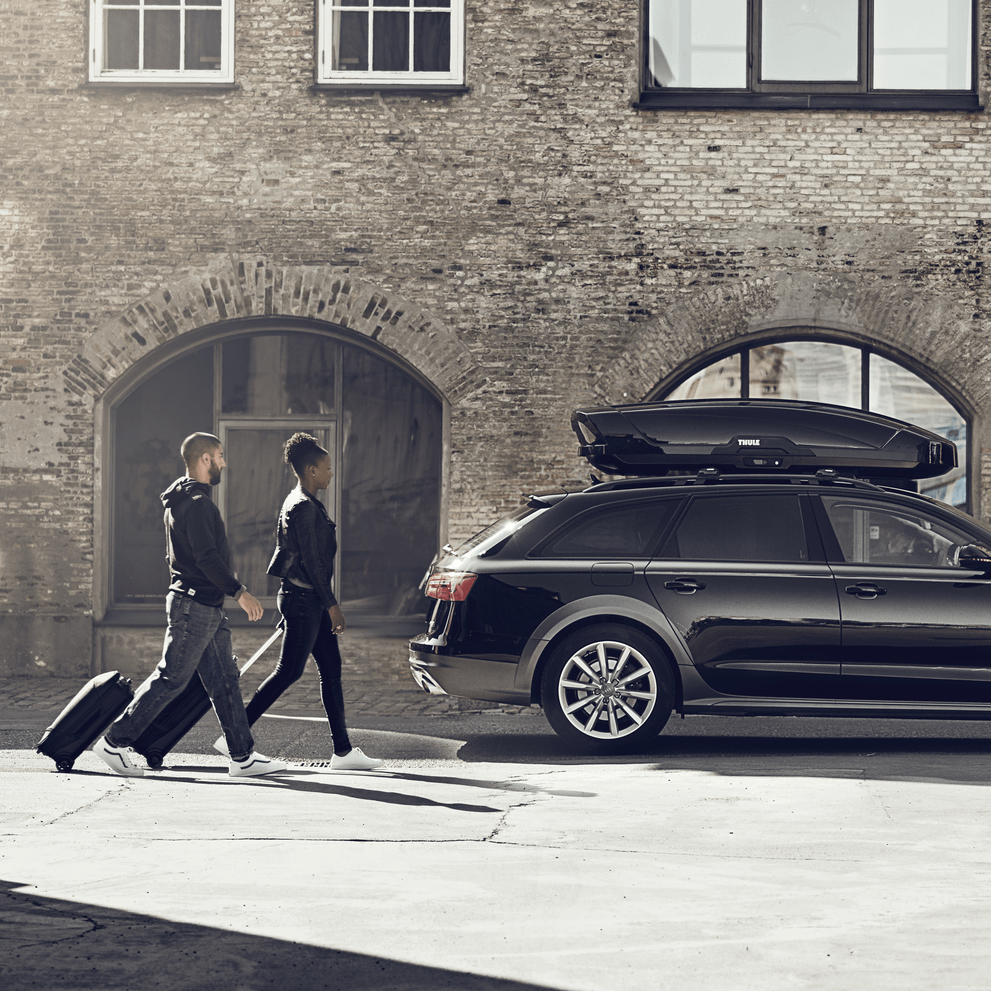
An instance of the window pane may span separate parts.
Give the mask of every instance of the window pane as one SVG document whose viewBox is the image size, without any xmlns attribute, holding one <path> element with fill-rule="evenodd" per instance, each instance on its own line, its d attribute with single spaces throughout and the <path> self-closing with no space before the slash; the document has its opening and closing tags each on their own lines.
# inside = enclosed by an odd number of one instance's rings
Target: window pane
<svg viewBox="0 0 991 991">
<path fill-rule="evenodd" d="M 375 12 L 373 16 L 373 71 L 409 71 L 409 15 L 404 12 L 392 12 Z"/>
<path fill-rule="evenodd" d="M 333 24 L 333 59 L 335 71 L 368 71 L 368 15 L 364 12 L 335 12 Z"/>
<path fill-rule="evenodd" d="M 179 452 L 182 441 L 194 431 L 214 431 L 213 406 L 213 348 L 208 346 L 172 364 L 135 390 L 116 408 L 113 516 L 113 599 L 119 603 L 163 603 L 168 583 L 162 505 L 158 496 L 176 478 L 186 473 Z"/>
<path fill-rule="evenodd" d="M 750 381 L 749 398 L 797 399 L 806 401 L 830 403 L 857 408 L 861 408 L 861 349 L 820 342 L 791 342 L 755 348 L 750 351 Z"/>
<path fill-rule="evenodd" d="M 667 400 L 681 400 L 723 398 L 741 398 L 740 355 L 732 355 L 711 365 L 698 372 L 664 397 Z"/>
<path fill-rule="evenodd" d="M 761 17 L 761 51 L 762 79 L 770 81 L 856 81 L 858 77 L 858 37 L 859 21 L 858 0 L 762 0 Z"/>
<path fill-rule="evenodd" d="M 144 16 L 144 69 L 180 69 L 179 52 L 179 34 L 180 16 L 179 11 L 148 10 Z"/>
<path fill-rule="evenodd" d="M 341 549 L 341 587 L 348 608 L 393 615 L 415 612 L 422 607 L 423 596 L 417 587 L 438 545 L 438 509 L 440 501 L 441 406 L 437 400 L 401 370 L 362 349 L 344 347 L 342 500 L 338 532 Z"/>
<path fill-rule="evenodd" d="M 878 89 L 957 89 L 966 90 L 971 88 L 971 0 L 874 0 L 874 87 Z"/>
<path fill-rule="evenodd" d="M 139 12 L 135 10 L 108 10 L 105 14 L 105 32 L 104 69 L 114 69 L 135 70 L 139 68 Z"/>
<path fill-rule="evenodd" d="M 942 522 L 909 510 L 899 511 L 875 505 L 866 500 L 851 500 L 847 497 L 824 495 L 822 500 L 847 563 L 929 567 L 952 567 L 952 547 L 972 543 L 971 537 L 946 525 Z"/>
<path fill-rule="evenodd" d="M 414 60 L 413 69 L 417 72 L 448 72 L 450 68 L 450 15 L 445 13 L 425 13 L 414 14 Z"/>
<path fill-rule="evenodd" d="M 642 558 L 650 553 L 673 509 L 679 504 L 679 500 L 667 500 L 659 502 L 634 504 L 617 508 L 607 513 L 598 513 L 586 518 L 541 549 L 540 556 L 588 558 Z"/>
<path fill-rule="evenodd" d="M 702 560 L 770 562 L 795 562 L 808 560 L 807 545 L 798 497 L 794 495 L 760 495 L 751 497 L 738 495 L 695 498 L 664 550 L 663 557 Z"/>
<path fill-rule="evenodd" d="M 954 442 L 957 449 L 958 467 L 946 475 L 933 479 L 923 479 L 919 481 L 920 492 L 958 507 L 964 507 L 967 502 L 967 423 L 949 402 L 927 383 L 906 368 L 876 355 L 870 355 L 870 407 L 879 413 L 922 426 Z"/>
<path fill-rule="evenodd" d="M 184 67 L 189 70 L 221 70 L 221 11 L 205 11 L 191 10 L 186 12 Z"/>
<path fill-rule="evenodd" d="M 253 428 L 231 427 L 224 432 L 225 456 L 228 466 L 224 474 L 226 525 L 234 575 L 256 595 L 276 596 L 280 584 L 279 579 L 267 575 L 266 570 L 274 548 L 278 514 L 286 495 L 296 487 L 297 480 L 290 467 L 284 463 L 284 443 L 294 431 L 286 428 Z M 326 448 L 328 441 L 317 432 L 317 440 Z"/>
<path fill-rule="evenodd" d="M 649 66 L 656 86 L 675 87 L 746 88 L 747 38 L 747 0 L 651 0 L 649 15 Z"/>
<path fill-rule="evenodd" d="M 337 343 L 309 333 L 258 336 L 225 342 L 223 346 L 223 382 L 222 413 L 270 416 L 326 414 L 333 412 Z"/>
</svg>

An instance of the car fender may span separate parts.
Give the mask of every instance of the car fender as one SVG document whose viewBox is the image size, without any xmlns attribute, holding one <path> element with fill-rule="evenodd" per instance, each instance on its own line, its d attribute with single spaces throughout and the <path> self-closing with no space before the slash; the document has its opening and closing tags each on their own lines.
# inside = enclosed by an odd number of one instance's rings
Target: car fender
<svg viewBox="0 0 991 991">
<path fill-rule="evenodd" d="M 535 674 L 540 668 L 543 655 L 550 644 L 562 634 L 587 620 L 618 621 L 629 620 L 648 629 L 661 640 L 684 675 L 687 668 L 694 674 L 695 669 L 686 645 L 666 616 L 655 607 L 639 600 L 617 595 L 596 595 L 575 600 L 561 607 L 543 620 L 529 638 L 519 660 L 514 687 L 523 692 L 531 692 Z"/>
</svg>

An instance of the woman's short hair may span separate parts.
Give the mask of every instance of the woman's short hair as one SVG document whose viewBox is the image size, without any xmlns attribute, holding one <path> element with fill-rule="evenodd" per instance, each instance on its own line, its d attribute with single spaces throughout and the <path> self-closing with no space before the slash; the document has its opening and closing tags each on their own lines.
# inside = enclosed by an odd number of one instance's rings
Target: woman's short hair
<svg viewBox="0 0 991 991">
<path fill-rule="evenodd" d="M 286 441 L 284 448 L 284 461 L 291 466 L 298 477 L 302 477 L 307 466 L 316 466 L 323 457 L 328 456 L 328 452 L 317 442 L 316 438 L 309 434 L 301 432 L 297 432 Z"/>
</svg>

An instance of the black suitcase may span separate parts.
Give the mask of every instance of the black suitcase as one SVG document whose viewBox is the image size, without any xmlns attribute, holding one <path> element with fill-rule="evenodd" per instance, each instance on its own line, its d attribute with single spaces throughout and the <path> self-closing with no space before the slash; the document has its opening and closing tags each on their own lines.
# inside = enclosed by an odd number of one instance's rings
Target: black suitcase
<svg viewBox="0 0 991 991">
<path fill-rule="evenodd" d="M 133 749 L 144 756 L 150 768 L 156 769 L 162 766 L 164 758 L 175 746 L 199 721 L 211 708 L 211 701 L 198 675 L 194 676 L 180 695 L 166 706 L 132 744 Z M 242 675 L 262 656 L 281 634 L 284 628 L 284 621 L 280 621 L 274 632 L 240 669 Z"/>
<path fill-rule="evenodd" d="M 36 747 L 37 751 L 53 759 L 59 771 L 71 771 L 76 758 L 96 741 L 107 727 L 123 712 L 134 696 L 130 679 L 124 678 L 116 670 L 98 675 L 90 680 L 65 707 L 56 719 L 46 730 Z"/>
<path fill-rule="evenodd" d="M 580 444 L 579 453 L 596 468 L 609 474 L 640 476 L 693 473 L 709 468 L 732 473 L 781 472 L 804 474 L 829 469 L 863 478 L 914 479 L 942 476 L 958 464 L 953 443 L 926 429 L 874 413 L 835 405 L 788 400 L 718 400 L 714 399 L 635 404 L 573 410 L 571 422 Z"/>
</svg>

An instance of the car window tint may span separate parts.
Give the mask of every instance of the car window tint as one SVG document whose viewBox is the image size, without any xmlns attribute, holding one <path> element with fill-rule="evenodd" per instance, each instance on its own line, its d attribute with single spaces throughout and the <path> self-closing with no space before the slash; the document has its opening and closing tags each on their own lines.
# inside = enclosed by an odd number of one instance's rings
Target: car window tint
<svg viewBox="0 0 991 991">
<path fill-rule="evenodd" d="M 846 563 L 928 567 L 954 567 L 954 548 L 973 542 L 973 538 L 936 518 L 912 509 L 884 505 L 871 500 L 823 495 L 822 500 Z"/>
<path fill-rule="evenodd" d="M 798 495 L 764 495 L 756 494 L 695 497 L 671 538 L 666 543 L 662 557 L 702 560 L 785 562 L 809 561 L 809 555 Z"/>
<path fill-rule="evenodd" d="M 666 523 L 670 519 L 676 500 L 666 500 L 644 503 L 622 504 L 581 518 L 566 531 L 554 537 L 538 551 L 540 557 L 576 557 L 621 558 L 649 556 Z"/>
</svg>

